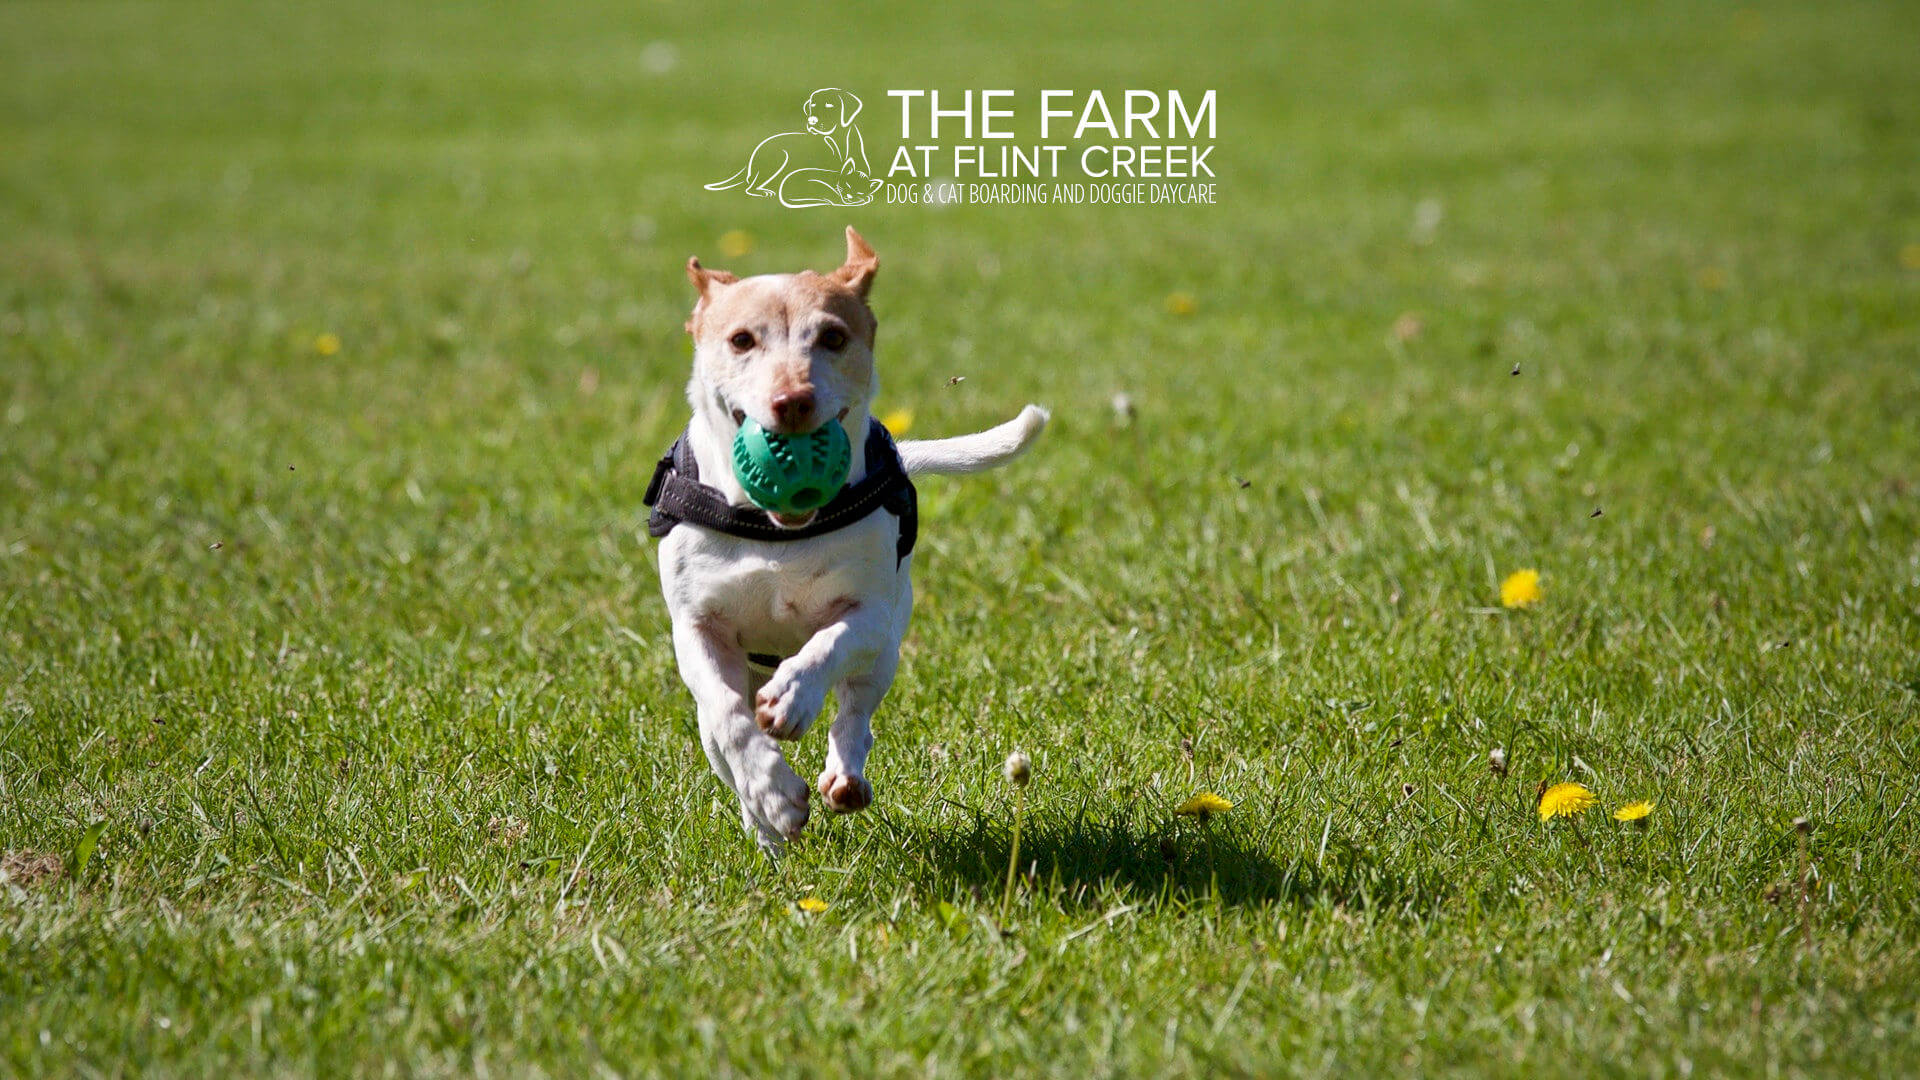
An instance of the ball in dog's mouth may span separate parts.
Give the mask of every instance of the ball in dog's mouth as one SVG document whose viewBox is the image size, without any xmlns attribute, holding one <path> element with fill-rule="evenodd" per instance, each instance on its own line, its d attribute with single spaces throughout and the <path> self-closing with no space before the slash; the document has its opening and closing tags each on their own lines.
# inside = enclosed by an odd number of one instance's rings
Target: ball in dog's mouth
<svg viewBox="0 0 1920 1080">
<path fill-rule="evenodd" d="M 776 526 L 791 530 L 808 525 L 844 488 L 850 469 L 850 442 L 842 422 L 851 408 L 843 408 L 834 419 L 804 434 L 775 433 L 748 416 L 734 435 L 731 448 L 732 472 L 750 502 L 769 515 Z"/>
<path fill-rule="evenodd" d="M 769 511 L 769 515 L 777 524 L 787 528 L 800 528 L 810 523 L 817 516 L 818 510 L 811 510 L 801 514 L 791 515 Z M 843 421 L 850 409 L 842 409 L 833 422 Z"/>
</svg>

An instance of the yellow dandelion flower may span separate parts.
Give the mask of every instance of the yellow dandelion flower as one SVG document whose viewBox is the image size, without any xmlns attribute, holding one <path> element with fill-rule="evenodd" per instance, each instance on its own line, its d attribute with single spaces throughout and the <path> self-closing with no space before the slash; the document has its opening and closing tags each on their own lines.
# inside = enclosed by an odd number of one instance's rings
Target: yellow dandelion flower
<svg viewBox="0 0 1920 1080">
<path fill-rule="evenodd" d="M 1719 267 L 1704 267 L 1699 270 L 1696 275 L 1697 280 L 1701 287 L 1710 291 L 1718 291 L 1727 287 L 1729 280 L 1727 271 Z"/>
<path fill-rule="evenodd" d="M 722 254 L 729 258 L 740 258 L 752 252 L 755 246 L 754 237 L 746 231 L 736 229 L 724 233 L 719 239 L 719 244 Z"/>
<path fill-rule="evenodd" d="M 810 914 L 816 914 L 827 910 L 830 905 L 826 902 L 814 896 L 806 896 L 798 900 L 796 904 L 799 909 Z"/>
<path fill-rule="evenodd" d="M 1901 248 L 1899 255 L 1899 260 L 1902 267 L 1908 270 L 1920 270 L 1920 243 L 1908 243 Z"/>
<path fill-rule="evenodd" d="M 1177 316 L 1185 316 L 1195 314 L 1198 306 L 1197 299 L 1193 294 L 1183 291 L 1176 291 L 1169 294 L 1165 300 L 1165 308 L 1168 313 Z"/>
<path fill-rule="evenodd" d="M 1644 800 L 1640 800 L 1625 804 L 1617 809 L 1612 816 L 1616 821 L 1625 822 L 1639 822 L 1646 818 L 1654 808 L 1654 803 Z"/>
<path fill-rule="evenodd" d="M 1548 787 L 1541 795 L 1538 807 L 1539 817 L 1543 822 L 1559 816 L 1569 816 L 1586 811 L 1598 801 L 1594 793 L 1580 783 L 1564 782 Z"/>
<path fill-rule="evenodd" d="M 1214 813 L 1223 813 L 1232 809 L 1234 804 L 1230 801 L 1214 793 L 1202 791 L 1189 798 L 1175 809 L 1175 813 L 1179 815 L 1199 817 L 1203 819 Z"/>
<path fill-rule="evenodd" d="M 338 335 L 330 332 L 325 332 L 316 336 L 313 343 L 314 352 L 323 357 L 330 357 L 336 355 L 342 347 L 342 342 Z"/>
<path fill-rule="evenodd" d="M 1532 605 L 1541 599 L 1540 575 L 1537 570 L 1525 569 L 1511 574 L 1500 584 L 1500 602 L 1504 608 L 1522 608 Z"/>
<path fill-rule="evenodd" d="M 880 418 L 882 424 L 896 437 L 904 434 L 911 428 L 914 418 L 914 410 L 903 408 L 897 408 L 883 414 Z"/>
</svg>

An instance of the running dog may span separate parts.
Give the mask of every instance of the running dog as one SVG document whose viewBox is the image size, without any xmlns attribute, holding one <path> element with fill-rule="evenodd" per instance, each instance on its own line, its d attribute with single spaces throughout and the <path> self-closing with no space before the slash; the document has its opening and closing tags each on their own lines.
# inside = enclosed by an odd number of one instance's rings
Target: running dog
<svg viewBox="0 0 1920 1080">
<path fill-rule="evenodd" d="M 824 767 L 814 786 L 831 812 L 865 809 L 874 795 L 863 771 L 873 744 L 870 721 L 894 679 L 912 605 L 910 570 L 917 517 L 912 475 L 974 472 L 1001 465 L 1023 452 L 1042 432 L 1049 413 L 1031 404 L 1010 422 L 969 436 L 897 443 L 869 413 L 878 390 L 874 351 L 876 320 L 867 298 L 878 266 L 874 250 L 849 226 L 844 263 L 831 273 L 772 274 L 740 279 L 690 258 L 686 271 L 699 296 L 686 325 L 696 350 L 688 392 L 692 422 L 657 467 L 645 500 L 653 510 L 649 531 L 660 538 L 659 567 L 680 674 L 696 702 L 700 737 L 712 770 L 738 795 L 744 827 L 773 855 L 809 820 L 810 787 L 789 767 L 777 740 L 798 740 L 811 728 L 831 689 L 837 700 Z M 732 469 L 730 444 L 748 416 L 770 431 L 803 435 L 825 424 L 841 424 L 855 449 L 847 485 L 829 504 L 801 516 L 776 516 L 753 507 Z"/>
</svg>

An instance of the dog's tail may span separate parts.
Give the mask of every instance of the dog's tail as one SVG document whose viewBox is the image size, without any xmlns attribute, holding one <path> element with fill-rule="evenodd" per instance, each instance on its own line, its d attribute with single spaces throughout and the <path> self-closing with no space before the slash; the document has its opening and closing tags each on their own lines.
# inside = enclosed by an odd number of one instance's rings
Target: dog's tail
<svg viewBox="0 0 1920 1080">
<path fill-rule="evenodd" d="M 738 186 L 747 179 L 751 164 L 749 163 L 734 175 L 724 180 L 705 185 L 705 190 L 716 191 L 727 190 Z"/>
<path fill-rule="evenodd" d="M 1044 429 L 1050 414 L 1040 406 L 1029 404 L 1012 420 L 982 432 L 938 440 L 902 441 L 898 447 L 908 475 L 973 473 L 1000 466 L 1023 453 Z"/>
</svg>

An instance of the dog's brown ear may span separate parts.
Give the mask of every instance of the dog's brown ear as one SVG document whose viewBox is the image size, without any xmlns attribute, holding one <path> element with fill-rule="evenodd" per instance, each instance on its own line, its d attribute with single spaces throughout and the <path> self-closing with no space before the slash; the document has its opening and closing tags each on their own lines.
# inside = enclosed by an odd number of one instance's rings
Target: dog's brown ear
<svg viewBox="0 0 1920 1080">
<path fill-rule="evenodd" d="M 878 266 L 876 252 L 851 225 L 846 228 L 847 252 L 845 262 L 830 275 L 832 279 L 848 286 L 864 299 L 868 294 Z"/>
<path fill-rule="evenodd" d="M 738 280 L 735 274 L 722 270 L 710 270 L 702 266 L 697 257 L 690 257 L 686 265 L 687 274 L 690 281 L 704 299 L 708 294 L 711 286 L 733 284 Z"/>
<path fill-rule="evenodd" d="M 685 326 L 688 333 L 697 336 L 697 328 L 701 313 L 711 297 L 714 287 L 733 284 L 738 280 L 735 274 L 722 270 L 710 270 L 703 267 L 697 257 L 690 257 L 686 265 L 687 276 L 700 295 Z"/>
</svg>

